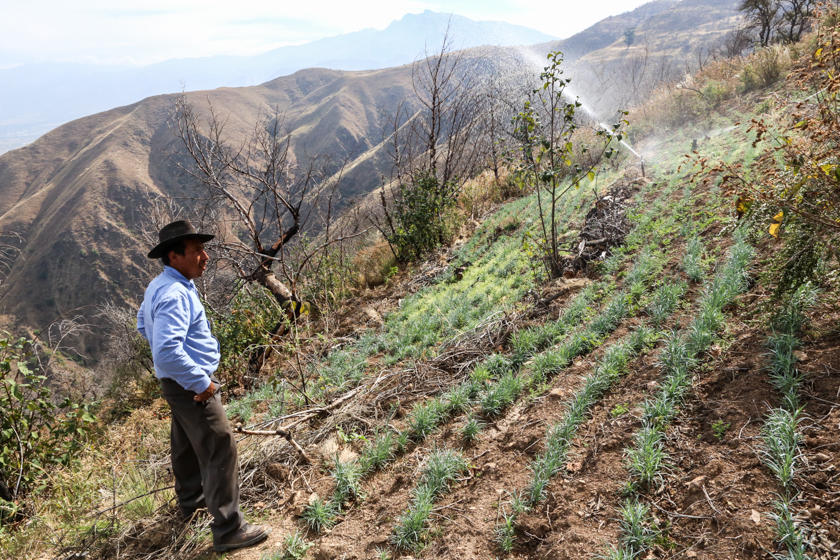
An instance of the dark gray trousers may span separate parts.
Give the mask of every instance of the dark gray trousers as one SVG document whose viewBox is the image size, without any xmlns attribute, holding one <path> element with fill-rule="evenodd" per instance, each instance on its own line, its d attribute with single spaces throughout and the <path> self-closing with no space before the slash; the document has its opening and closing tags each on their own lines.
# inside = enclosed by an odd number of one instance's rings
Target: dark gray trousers
<svg viewBox="0 0 840 560">
<path fill-rule="evenodd" d="M 171 459 L 175 482 L 175 490 L 182 513 L 191 513 L 204 502 L 214 520 L 211 526 L 214 541 L 239 528 L 243 520 L 239 505 L 238 459 L 235 440 L 218 393 L 203 403 L 198 403 L 193 400 L 195 393 L 185 390 L 172 379 L 161 379 L 162 394 L 171 407 Z"/>
</svg>

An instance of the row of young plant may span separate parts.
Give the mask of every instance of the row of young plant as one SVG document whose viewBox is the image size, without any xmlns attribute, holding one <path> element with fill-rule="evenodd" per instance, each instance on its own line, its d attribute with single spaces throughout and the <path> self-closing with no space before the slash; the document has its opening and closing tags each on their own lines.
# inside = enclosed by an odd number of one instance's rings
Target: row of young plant
<svg viewBox="0 0 840 560">
<path fill-rule="evenodd" d="M 614 295 L 605 306 L 603 311 L 584 328 L 573 333 L 557 346 L 537 355 L 539 350 L 557 343 L 572 323 L 572 319 L 579 315 L 585 298 L 574 302 L 563 316 L 565 320 L 537 328 L 520 331 L 514 338 L 512 357 L 492 356 L 485 364 L 486 369 L 476 368 L 481 374 L 473 376 L 471 381 L 482 383 L 483 389 L 476 399 L 483 416 L 490 418 L 498 416 L 514 403 L 528 390 L 539 392 L 552 377 L 570 365 L 575 358 L 586 354 L 599 345 L 621 322 L 638 301 L 651 279 L 657 277 L 662 267 L 662 260 L 652 255 L 650 248 L 646 248 L 638 256 L 625 281 L 627 289 Z M 395 530 L 392 542 L 400 549 L 415 549 L 422 545 L 427 529 L 426 524 L 431 508 L 431 502 L 423 491 L 414 495 L 411 505 Z M 647 329 L 637 337 L 631 337 L 623 348 L 628 352 L 614 352 L 609 355 L 610 363 L 606 368 L 621 368 L 629 359 L 629 354 L 639 350 L 651 333 Z M 462 433 L 467 440 L 474 434 L 478 421 L 473 417 L 468 417 Z M 527 362 L 530 356 L 535 356 L 528 373 L 519 374 L 520 366 Z M 427 405 L 417 410 L 426 411 L 430 409 Z M 431 431 L 422 430 L 424 436 Z M 483 380 L 486 374 L 491 378 Z"/>
<path fill-rule="evenodd" d="M 629 362 L 655 343 L 661 335 L 654 329 L 646 325 L 640 325 L 629 335 L 609 347 L 592 373 L 585 378 L 583 385 L 567 404 L 563 419 L 548 429 L 544 445 L 545 451 L 536 457 L 529 466 L 532 474 L 529 484 L 521 491 L 514 492 L 507 511 L 503 513 L 502 523 L 495 528 L 495 541 L 506 554 L 514 548 L 518 516 L 530 510 L 546 497 L 546 489 L 551 479 L 565 467 L 569 449 L 581 424 L 586 420 L 592 407 L 625 372 Z M 686 290 L 685 282 L 663 283 L 654 293 L 646 309 L 654 325 L 660 326 L 678 306 Z"/>
<path fill-rule="evenodd" d="M 543 352 L 539 351 L 557 344 L 577 325 L 590 318 L 594 304 L 614 289 L 614 282 L 603 282 L 592 284 L 580 292 L 557 320 L 519 331 L 512 336 L 511 345 L 513 351 L 510 357 L 494 354 L 475 367 L 466 381 L 440 396 L 416 405 L 407 416 L 406 429 L 395 433 L 387 428 L 364 446 L 359 459 L 346 462 L 335 461 L 331 474 L 335 482 L 334 492 L 328 500 L 317 499 L 304 510 L 303 517 L 310 529 L 320 531 L 333 525 L 347 504 L 360 497 L 360 483 L 363 478 L 391 462 L 411 445 L 420 443 L 446 421 L 477 406 L 484 417 L 496 417 L 506 410 L 529 388 L 537 387 L 571 363 L 575 358 L 592 350 L 619 324 L 643 292 L 650 279 L 656 277 L 663 261 L 649 249 L 642 252 L 627 276 L 628 291 L 615 294 L 596 317 L 587 326 L 568 336 L 561 345 Z M 461 430 L 464 440 L 469 441 L 475 437 L 483 424 L 470 414 Z M 522 365 L 535 355 L 530 374 L 518 375 Z M 619 267 L 622 260 L 616 259 L 609 265 Z"/>
<path fill-rule="evenodd" d="M 455 263 L 469 263 L 459 281 L 449 273 L 438 281 L 405 298 L 399 309 L 385 317 L 385 325 L 381 332 L 367 331 L 355 340 L 332 350 L 325 357 L 306 366 L 305 377 L 310 380 L 305 387 L 295 387 L 286 380 L 271 380 L 241 398 L 232 400 L 227 406 L 229 414 L 238 416 L 243 423 L 251 421 L 257 408 L 265 410 L 269 421 L 306 404 L 303 391 L 310 402 L 323 402 L 331 396 L 354 388 L 362 379 L 371 357 L 380 355 L 384 365 L 393 365 L 403 360 L 431 356 L 439 342 L 468 331 L 499 310 L 515 304 L 532 286 L 526 258 L 519 249 L 524 233 L 530 226 L 519 217 L 533 215 L 529 212 L 530 196 L 508 203 L 478 229 L 483 242 L 456 250 Z M 492 235 L 497 230 L 505 235 Z"/>
<path fill-rule="evenodd" d="M 433 509 L 434 502 L 450 489 L 451 484 L 463 473 L 468 469 L 467 461 L 459 452 L 446 449 L 441 450 L 433 450 L 425 461 L 417 486 L 413 489 L 410 506 L 399 517 L 391 535 L 391 541 L 399 550 L 416 550 L 421 548 L 428 531 L 428 521 Z"/>
<path fill-rule="evenodd" d="M 532 480 L 523 491 L 514 492 L 507 511 L 503 513 L 502 521 L 495 529 L 495 542 L 505 553 L 510 552 L 515 544 L 517 516 L 528 511 L 545 497 L 546 488 L 551 478 L 564 467 L 568 450 L 580 424 L 585 420 L 591 407 L 621 375 L 628 362 L 647 346 L 653 344 L 661 335 L 643 324 L 622 341 L 614 345 L 607 350 L 602 361 L 585 381 L 583 386 L 568 403 L 566 414 L 560 422 L 549 429 L 544 446 L 545 452 L 531 462 Z M 680 212 L 668 212 L 662 200 L 667 197 L 660 196 L 655 204 L 635 216 L 636 226 L 616 256 L 653 238 L 667 246 L 679 230 L 678 219 Z M 685 294 L 688 285 L 681 281 L 663 283 L 656 290 L 645 308 L 646 313 L 654 327 L 659 328 L 677 307 Z M 689 240 L 682 264 L 689 278 L 694 280 L 705 272 L 702 245 L 695 235 Z M 633 296 L 640 295 L 639 285 L 631 281 L 629 292 Z M 668 194 L 674 190 L 675 185 L 666 188 Z M 689 189 L 684 195 L 689 198 L 691 193 Z M 689 206 L 682 205 L 683 210 Z"/>
<path fill-rule="evenodd" d="M 568 451 L 579 427 L 588 416 L 590 409 L 619 377 L 623 374 L 628 363 L 634 358 L 647 346 L 655 342 L 657 335 L 652 329 L 642 326 L 634 330 L 632 334 L 608 348 L 592 374 L 586 377 L 583 386 L 568 403 L 567 410 L 561 421 L 548 429 L 544 445 L 545 451 L 537 456 L 529 466 L 532 476 L 528 486 L 521 492 L 514 492 L 509 506 L 511 511 L 503 513 L 502 523 L 496 527 L 496 542 L 504 552 L 510 552 L 515 544 L 515 532 L 518 515 L 529 511 L 546 497 L 546 490 L 551 478 L 565 467 Z"/>
<path fill-rule="evenodd" d="M 764 463 L 777 478 L 781 486 L 781 491 L 774 503 L 774 512 L 770 514 L 776 525 L 776 534 L 779 544 L 787 549 L 787 555 L 776 555 L 777 558 L 786 558 L 792 560 L 804 560 L 808 558 L 805 539 L 793 512 L 798 493 L 794 480 L 801 458 L 801 434 L 799 425 L 804 416 L 799 393 L 803 378 L 796 365 L 797 361 L 796 352 L 800 345 L 798 338 L 805 320 L 804 311 L 816 301 L 816 293 L 810 284 L 805 284 L 796 291 L 782 308 L 773 321 L 774 332 L 768 339 L 771 384 L 782 394 L 782 405 L 771 410 L 762 429 L 763 443 L 761 454 Z"/>
<path fill-rule="evenodd" d="M 468 379 L 440 396 L 414 406 L 407 416 L 406 429 L 396 432 L 387 427 L 366 442 L 358 459 L 347 462 L 335 461 L 331 474 L 335 482 L 335 488 L 331 497 L 327 500 L 317 499 L 304 510 L 303 517 L 308 526 L 317 532 L 332 526 L 343 511 L 346 503 L 360 497 L 360 483 L 363 478 L 379 470 L 394 460 L 411 446 L 420 443 L 443 423 L 455 415 L 469 410 L 483 388 L 490 386 L 493 379 L 500 379 L 514 362 L 504 356 L 494 354 L 475 367 Z M 601 297 L 604 286 L 592 285 L 581 291 L 560 317 L 555 321 L 548 323 L 541 329 L 529 329 L 528 344 L 519 345 L 518 361 L 526 359 L 529 353 L 560 338 L 574 325 L 584 320 L 591 311 L 591 307 Z M 465 438 L 469 439 L 477 433 L 477 422 L 468 422 L 465 431 Z"/>
<path fill-rule="evenodd" d="M 498 416 L 519 398 L 524 391 L 541 384 L 571 363 L 576 357 L 593 349 L 614 329 L 623 318 L 638 311 L 645 288 L 660 272 L 664 263 L 661 254 L 657 254 L 655 246 L 668 243 L 669 237 L 677 235 L 676 223 L 679 212 L 667 213 L 660 207 L 651 207 L 631 218 L 637 224 L 626 238 L 639 253 L 635 264 L 625 279 L 626 291 L 613 297 L 589 327 L 571 335 L 563 345 L 540 354 L 543 350 L 557 344 L 576 326 L 591 318 L 593 305 L 613 291 L 619 271 L 630 256 L 627 246 L 620 247 L 601 265 L 601 273 L 610 280 L 593 283 L 581 291 L 557 320 L 516 332 L 511 339 L 511 356 L 492 355 L 474 369 L 468 380 L 439 397 L 415 406 L 408 415 L 407 426 L 403 431 L 382 430 L 364 445 L 359 459 L 343 464 L 336 461 L 331 474 L 335 481 L 335 490 L 329 500 L 317 499 L 305 509 L 302 516 L 308 527 L 319 532 L 334 525 L 348 503 L 360 497 L 360 483 L 363 478 L 387 465 L 410 446 L 421 442 L 440 425 L 477 404 L 481 415 L 488 417 Z M 678 302 L 685 287 L 679 283 L 669 283 L 657 290 L 646 309 L 655 325 L 659 325 Z M 467 444 L 478 435 L 484 423 L 469 413 L 460 431 Z M 530 375 L 519 377 L 519 368 L 536 355 Z M 637 196 L 637 204 L 647 192 L 644 188 Z M 502 213 L 501 224 L 507 223 L 507 217 Z M 499 231 L 498 224 L 487 231 Z"/>
<path fill-rule="evenodd" d="M 748 267 L 753 255 L 753 247 L 748 243 L 746 229 L 740 229 L 735 232 L 734 243 L 730 249 L 726 263 L 706 286 L 698 303 L 698 314 L 690 325 L 681 332 L 673 332 L 667 337 L 660 358 L 660 366 L 664 374 L 658 394 L 642 403 L 642 427 L 634 434 L 632 445 L 625 450 L 626 464 L 630 477 L 625 491 L 630 495 L 619 509 L 619 522 L 621 531 L 618 545 L 612 545 L 600 558 L 615 560 L 638 558 L 650 548 L 657 538 L 658 531 L 650 517 L 649 507 L 640 500 L 640 494 L 662 478 L 661 472 L 668 458 L 665 448 L 665 431 L 675 417 L 691 384 L 693 371 L 699 364 L 702 354 L 711 346 L 725 322 L 724 308 L 749 287 Z"/>
<path fill-rule="evenodd" d="M 663 266 L 662 255 L 653 253 L 650 248 L 645 248 L 637 257 L 635 264 L 626 276 L 624 289 L 616 293 L 605 303 L 603 311 L 587 325 L 572 333 L 561 342 L 538 354 L 533 355 L 524 374 L 517 374 L 516 367 L 506 370 L 495 385 L 488 386 L 481 397 L 480 401 L 483 414 L 490 417 L 497 416 L 513 403 L 525 390 L 539 391 L 549 380 L 571 364 L 576 358 L 587 354 L 599 346 L 618 326 L 623 320 L 635 314 L 638 310 L 641 299 L 653 279 L 657 278 Z M 534 348 L 536 340 L 531 339 L 531 332 L 514 341 L 513 366 L 523 361 L 521 348 Z"/>
<path fill-rule="evenodd" d="M 256 408 L 266 408 L 269 418 L 277 418 L 289 409 L 298 408 L 306 403 L 300 389 L 305 389 L 309 401 L 320 402 L 335 394 L 351 389 L 361 381 L 370 358 L 380 354 L 383 365 L 392 366 L 404 360 L 432 357 L 441 342 L 473 329 L 499 310 L 515 305 L 534 284 L 528 257 L 522 249 L 523 240 L 533 225 L 533 212 L 535 201 L 532 196 L 526 196 L 505 205 L 483 223 L 467 243 L 454 251 L 451 267 L 430 284 L 404 299 L 400 308 L 387 316 L 381 332 L 368 331 L 355 340 L 329 352 L 326 357 L 310 364 L 305 377 L 315 379 L 297 390 L 275 380 L 228 404 L 230 413 L 238 415 L 243 422 L 251 421 Z M 577 193 L 564 203 L 564 208 L 572 216 L 581 211 L 575 205 L 583 193 Z"/>
<path fill-rule="evenodd" d="M 512 356 L 492 355 L 476 367 L 466 381 L 441 396 L 416 405 L 408 415 L 406 428 L 398 433 L 386 428 L 365 443 L 359 459 L 343 463 L 336 459 L 331 474 L 336 484 L 330 499 L 316 499 L 304 510 L 302 517 L 309 528 L 319 532 L 334 525 L 348 503 L 361 497 L 361 482 L 363 478 L 390 463 L 411 445 L 420 443 L 440 425 L 454 416 L 469 410 L 477 400 L 485 417 L 499 414 L 517 399 L 526 385 L 516 376 L 520 367 L 535 354 L 559 342 L 571 329 L 592 316 L 592 306 L 614 289 L 615 280 L 597 282 L 582 290 L 557 320 L 517 332 L 511 338 Z M 627 311 L 627 296 L 623 295 L 614 299 L 588 332 L 579 333 L 565 351 L 554 353 L 542 360 L 535 360 L 537 367 L 530 379 L 545 378 L 566 365 L 580 353 L 591 349 L 599 338 L 615 327 Z M 631 293 L 638 294 L 660 264 L 647 250 L 640 259 L 641 265 L 633 267 L 626 281 L 631 287 Z M 607 277 L 615 276 L 628 256 L 626 251 L 619 251 L 602 266 Z M 483 424 L 470 415 L 462 428 L 463 439 L 468 441 L 476 437 Z M 500 224 L 508 222 L 501 211 Z M 470 251 L 480 250 L 471 246 Z"/>
</svg>

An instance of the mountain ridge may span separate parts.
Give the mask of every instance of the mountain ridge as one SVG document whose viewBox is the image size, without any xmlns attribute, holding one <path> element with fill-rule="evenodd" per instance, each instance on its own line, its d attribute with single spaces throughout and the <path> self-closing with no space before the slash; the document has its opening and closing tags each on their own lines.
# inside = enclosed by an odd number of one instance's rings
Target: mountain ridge
<svg viewBox="0 0 840 560">
<path fill-rule="evenodd" d="M 458 36 L 458 48 L 477 47 L 491 37 L 499 45 L 530 44 L 550 40 L 550 36 L 522 26 L 492 21 L 476 21 L 460 16 L 427 11 L 421 14 L 409 14 L 393 22 L 383 30 L 367 29 L 276 49 L 250 56 L 221 56 L 174 59 L 134 68 L 78 64 L 42 63 L 0 70 L 0 81 L 7 85 L 0 93 L 0 152 L 17 147 L 21 131 L 30 129 L 44 132 L 61 123 L 119 105 L 129 104 L 153 95 L 189 90 L 204 90 L 222 87 L 240 87 L 258 85 L 281 75 L 287 75 L 308 67 L 328 67 L 341 70 L 379 69 L 409 63 L 424 53 L 418 46 L 418 38 L 437 46 L 450 23 L 453 36 Z"/>
</svg>

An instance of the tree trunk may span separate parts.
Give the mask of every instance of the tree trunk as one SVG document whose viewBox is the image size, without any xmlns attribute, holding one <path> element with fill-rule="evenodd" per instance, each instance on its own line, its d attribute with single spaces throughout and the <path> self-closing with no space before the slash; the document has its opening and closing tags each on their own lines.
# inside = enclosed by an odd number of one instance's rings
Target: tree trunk
<svg viewBox="0 0 840 560">
<path fill-rule="evenodd" d="M 290 289 L 282 282 L 278 279 L 274 273 L 269 270 L 261 269 L 260 273 L 257 276 L 257 281 L 271 292 L 277 301 L 282 304 L 293 299 L 293 295 Z"/>
</svg>

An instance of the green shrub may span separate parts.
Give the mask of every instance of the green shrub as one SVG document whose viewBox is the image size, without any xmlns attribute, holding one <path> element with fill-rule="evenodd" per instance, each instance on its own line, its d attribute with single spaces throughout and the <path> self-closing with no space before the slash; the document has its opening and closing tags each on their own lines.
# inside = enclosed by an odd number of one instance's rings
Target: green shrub
<svg viewBox="0 0 840 560">
<path fill-rule="evenodd" d="M 240 290 L 229 303 L 227 307 L 216 312 L 212 306 L 207 306 L 208 315 L 213 324 L 214 334 L 220 343 L 221 355 L 219 374 L 232 387 L 242 382 L 242 377 L 248 370 L 249 362 L 255 352 L 259 352 L 270 340 L 271 335 L 284 318 L 283 312 L 272 295 L 262 288 L 252 290 Z"/>
<path fill-rule="evenodd" d="M 414 174 L 409 184 L 401 185 L 398 193 L 395 197 L 392 220 L 393 230 L 384 229 L 383 233 L 399 262 L 407 262 L 418 258 L 443 244 L 448 243 L 454 230 L 457 199 L 457 187 L 453 184 L 443 184 L 431 173 L 424 171 Z"/>
<path fill-rule="evenodd" d="M 787 54 L 780 46 L 771 46 L 759 50 L 751 56 L 749 63 L 744 66 L 741 75 L 741 91 L 745 93 L 770 86 L 780 79 L 788 63 Z"/>
<path fill-rule="evenodd" d="M 56 464 L 68 465 L 76 454 L 86 443 L 96 423 L 90 404 L 73 403 L 67 398 L 59 405 L 54 404 L 52 393 L 48 386 L 46 372 L 41 369 L 37 341 L 24 338 L 13 338 L 0 331 L 0 442 L 0 490 L 14 500 L 26 493 L 50 466 Z M 0 509 L 0 523 L 11 514 L 17 514 L 16 507 L 4 504 Z"/>
</svg>

